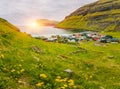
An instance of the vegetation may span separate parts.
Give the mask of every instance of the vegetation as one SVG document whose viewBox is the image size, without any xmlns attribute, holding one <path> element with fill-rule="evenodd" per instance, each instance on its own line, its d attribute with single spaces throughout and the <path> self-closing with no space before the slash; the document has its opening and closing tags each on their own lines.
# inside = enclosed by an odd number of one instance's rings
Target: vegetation
<svg viewBox="0 0 120 89">
<path fill-rule="evenodd" d="M 80 45 L 75 45 L 55 43 L 49 43 L 38 40 L 35 39 L 24 33 L 19 32 L 19 30 L 14 26 L 7 22 L 6 20 L 0 19 L 0 89 L 119 89 L 120 87 L 120 59 L 119 61 L 120 55 L 120 44 L 101 44 L 101 46 L 95 46 L 93 42 L 85 42 L 78 44 Z M 119 33 L 115 32 L 117 33 L 106 33 L 115 36 L 119 38 L 120 38 L 120 37 Z M 72 73 L 66 72 L 63 70 L 67 70 L 65 69 L 69 69 L 73 72 Z"/>
<path fill-rule="evenodd" d="M 64 20 L 57 25 L 57 27 L 61 28 L 65 28 L 66 29 L 70 28 L 74 30 L 84 30 L 101 31 L 120 31 L 120 0 L 100 0 L 96 2 L 91 4 L 86 5 L 78 9 L 65 18 Z"/>
</svg>

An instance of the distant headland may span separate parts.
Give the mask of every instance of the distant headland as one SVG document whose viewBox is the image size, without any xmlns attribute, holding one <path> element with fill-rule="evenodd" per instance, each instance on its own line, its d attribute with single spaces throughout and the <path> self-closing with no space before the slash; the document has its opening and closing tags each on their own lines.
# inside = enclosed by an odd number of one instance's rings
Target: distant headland
<svg viewBox="0 0 120 89">
<path fill-rule="evenodd" d="M 60 22 L 53 20 L 43 19 L 39 19 L 37 20 L 36 20 L 38 24 L 38 25 L 47 26 L 55 26 Z"/>
</svg>

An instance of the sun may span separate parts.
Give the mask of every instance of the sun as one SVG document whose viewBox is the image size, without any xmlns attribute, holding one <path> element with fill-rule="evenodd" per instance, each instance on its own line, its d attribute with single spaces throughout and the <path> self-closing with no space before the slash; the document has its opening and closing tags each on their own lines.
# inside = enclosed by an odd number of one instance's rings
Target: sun
<svg viewBox="0 0 120 89">
<path fill-rule="evenodd" d="M 31 22 L 30 26 L 35 28 L 38 27 L 38 23 L 36 22 Z"/>
<path fill-rule="evenodd" d="M 31 27 L 38 27 L 38 24 L 36 22 L 32 22 L 31 25 Z"/>
<path fill-rule="evenodd" d="M 26 22 L 27 27 L 32 28 L 32 29 L 35 28 L 39 28 L 41 26 L 36 22 L 38 21 L 33 20 L 29 20 L 27 24 Z"/>
</svg>

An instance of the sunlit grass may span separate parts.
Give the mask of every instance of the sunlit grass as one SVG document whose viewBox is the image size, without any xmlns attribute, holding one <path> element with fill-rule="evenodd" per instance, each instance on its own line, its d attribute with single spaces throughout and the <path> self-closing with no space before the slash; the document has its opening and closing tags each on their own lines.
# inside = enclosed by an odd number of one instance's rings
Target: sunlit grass
<svg viewBox="0 0 120 89">
<path fill-rule="evenodd" d="M 0 28 L 2 29 L 0 33 L 0 89 L 18 89 L 16 88 L 25 89 L 103 89 L 119 89 L 120 85 L 120 77 L 119 79 L 120 73 L 120 54 L 120 44 L 106 44 L 106 46 L 95 46 L 93 41 L 87 42 L 83 42 L 76 46 L 77 45 L 64 44 L 54 43 L 50 43 L 44 42 L 40 40 L 37 40 L 31 37 L 24 33 L 19 32 L 14 29 L 12 29 L 3 23 L 1 21 Z M 32 49 L 33 46 L 37 46 L 42 50 L 39 53 Z M 109 34 L 120 38 L 119 33 L 115 32 L 117 33 L 101 33 L 104 34 Z M 83 50 L 82 49 L 86 50 L 76 54 L 70 54 L 72 53 L 79 50 Z M 72 75 L 64 71 L 64 70 L 69 69 L 72 71 Z"/>
</svg>

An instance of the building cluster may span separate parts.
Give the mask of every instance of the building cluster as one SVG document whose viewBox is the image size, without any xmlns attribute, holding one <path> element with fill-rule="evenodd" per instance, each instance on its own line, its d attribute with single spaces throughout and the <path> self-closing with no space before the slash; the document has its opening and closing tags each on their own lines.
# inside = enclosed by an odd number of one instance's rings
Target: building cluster
<svg viewBox="0 0 120 89">
<path fill-rule="evenodd" d="M 91 41 L 91 40 L 105 43 L 109 43 L 114 42 L 119 43 L 120 42 L 119 39 L 114 37 L 110 35 L 106 35 L 100 34 L 97 32 L 86 31 L 86 32 L 75 33 L 73 34 L 59 35 L 53 35 L 50 37 L 36 37 L 37 39 L 41 39 L 47 42 L 54 42 L 63 43 L 74 42 L 78 42 Z"/>
</svg>

